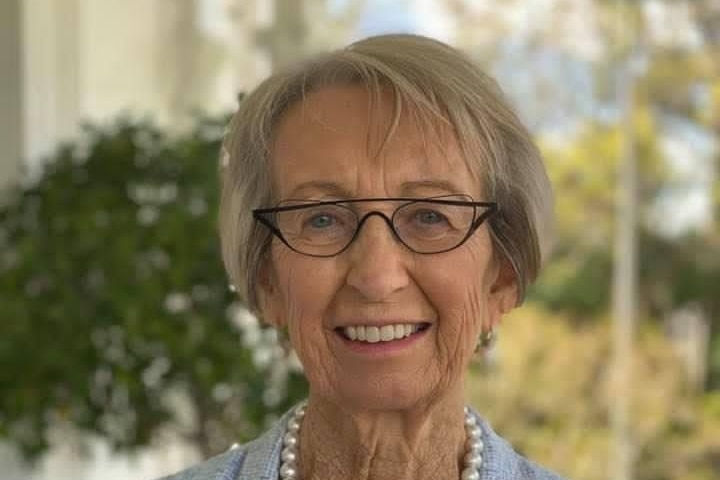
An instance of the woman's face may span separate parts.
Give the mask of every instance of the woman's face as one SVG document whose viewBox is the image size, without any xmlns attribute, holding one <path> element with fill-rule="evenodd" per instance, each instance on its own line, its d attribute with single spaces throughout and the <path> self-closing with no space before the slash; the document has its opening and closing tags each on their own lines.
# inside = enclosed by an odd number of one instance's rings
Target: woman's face
<svg viewBox="0 0 720 480">
<path fill-rule="evenodd" d="M 448 252 L 428 255 L 414 253 L 397 241 L 383 218 L 375 215 L 369 217 L 354 241 L 343 253 L 326 259 L 299 254 L 274 239 L 267 264 L 262 267 L 259 282 L 260 303 L 265 319 L 277 327 L 287 327 L 292 345 L 303 364 L 313 395 L 365 409 L 402 409 L 423 404 L 462 387 L 463 372 L 472 355 L 481 329 L 491 327 L 515 302 L 514 276 L 494 258 L 487 226 L 481 226 L 464 245 Z M 322 88 L 288 110 L 279 123 L 272 151 L 272 175 L 279 200 L 296 199 L 330 200 L 387 197 L 429 197 L 453 194 L 468 194 L 478 201 L 488 201 L 463 159 L 458 143 L 449 129 L 427 138 L 408 115 L 403 116 L 389 142 L 380 148 L 391 119 L 392 98 L 388 94 L 376 108 L 369 109 L 369 96 L 363 86 L 339 86 Z M 391 217 L 395 203 L 356 204 L 361 214 L 377 209 Z M 387 338 L 392 324 L 392 331 L 419 330 L 399 340 L 371 342 L 378 334 Z M 365 327 L 366 340 L 350 340 L 350 327 Z"/>
</svg>

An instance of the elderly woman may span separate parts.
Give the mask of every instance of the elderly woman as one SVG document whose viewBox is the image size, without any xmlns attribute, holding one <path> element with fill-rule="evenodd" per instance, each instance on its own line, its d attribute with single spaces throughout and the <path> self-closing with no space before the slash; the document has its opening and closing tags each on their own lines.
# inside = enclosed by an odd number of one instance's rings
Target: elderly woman
<svg viewBox="0 0 720 480">
<path fill-rule="evenodd" d="M 244 99 L 228 130 L 222 157 L 221 231 L 224 262 L 241 299 L 265 321 L 285 333 L 303 365 L 309 384 L 309 397 L 260 438 L 170 478 L 179 479 L 394 479 L 559 479 L 513 451 L 464 401 L 464 373 L 475 352 L 488 346 L 503 315 L 518 305 L 540 269 L 545 232 L 551 219 L 551 189 L 537 148 L 493 81 L 461 53 L 437 41 L 412 35 L 390 35 L 366 39 L 271 76 Z"/>
</svg>

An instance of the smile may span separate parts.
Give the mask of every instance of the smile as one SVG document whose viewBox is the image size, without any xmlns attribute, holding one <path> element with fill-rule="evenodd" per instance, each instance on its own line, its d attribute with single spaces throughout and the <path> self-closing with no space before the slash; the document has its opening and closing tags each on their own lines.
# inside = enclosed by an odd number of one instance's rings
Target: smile
<svg viewBox="0 0 720 480">
<path fill-rule="evenodd" d="M 390 342 L 403 339 L 427 328 L 430 324 L 424 323 L 417 324 L 390 324 L 382 326 L 360 325 L 343 327 L 339 327 L 335 330 L 348 340 L 357 342 L 372 343 Z"/>
</svg>

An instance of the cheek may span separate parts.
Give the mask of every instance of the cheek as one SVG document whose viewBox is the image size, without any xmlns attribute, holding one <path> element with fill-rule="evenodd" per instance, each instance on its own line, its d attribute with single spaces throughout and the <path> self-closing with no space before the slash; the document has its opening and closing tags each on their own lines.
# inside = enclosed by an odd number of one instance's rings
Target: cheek
<svg viewBox="0 0 720 480">
<path fill-rule="evenodd" d="M 300 255 L 285 248 L 278 248 L 273 255 L 273 261 L 277 282 L 279 289 L 278 303 L 284 310 L 285 323 L 291 324 L 309 316 L 318 316 L 326 307 L 337 287 L 332 267 L 332 262 Z"/>
<path fill-rule="evenodd" d="M 281 310 L 281 319 L 288 328 L 291 344 L 303 363 L 309 362 L 316 363 L 317 359 L 322 357 L 321 351 L 326 341 L 323 319 L 338 287 L 337 276 L 333 274 L 332 262 L 301 256 L 292 252 L 278 252 L 274 257 L 279 290 L 277 302 Z"/>
<path fill-rule="evenodd" d="M 486 279 L 490 253 L 488 249 L 482 246 L 468 245 L 467 249 L 459 249 L 455 255 L 449 255 L 444 258 L 437 258 L 440 262 L 427 272 L 428 281 L 424 289 L 429 300 L 435 308 L 438 316 L 438 348 L 447 359 L 448 364 L 460 363 L 464 364 L 474 352 L 477 339 L 489 316 L 488 303 L 490 287 Z"/>
</svg>

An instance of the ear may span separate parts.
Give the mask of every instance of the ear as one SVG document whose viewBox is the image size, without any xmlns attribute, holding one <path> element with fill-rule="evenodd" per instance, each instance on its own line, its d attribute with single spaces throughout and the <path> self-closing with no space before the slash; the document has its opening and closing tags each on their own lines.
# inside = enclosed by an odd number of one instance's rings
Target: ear
<svg viewBox="0 0 720 480">
<path fill-rule="evenodd" d="M 518 284 L 516 274 L 509 261 L 504 258 L 500 258 L 495 261 L 494 274 L 494 278 L 490 287 L 488 303 L 489 309 L 489 327 L 495 328 L 500 322 L 503 316 L 508 313 L 517 306 L 518 296 Z"/>
<path fill-rule="evenodd" d="M 260 313 L 263 320 L 275 328 L 280 329 L 285 327 L 285 323 L 282 315 L 280 315 L 280 304 L 278 292 L 276 275 L 269 261 L 263 261 L 259 269 L 257 279 L 258 283 L 257 294 Z"/>
</svg>

